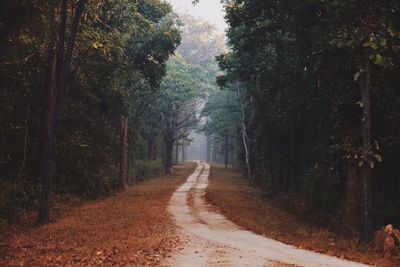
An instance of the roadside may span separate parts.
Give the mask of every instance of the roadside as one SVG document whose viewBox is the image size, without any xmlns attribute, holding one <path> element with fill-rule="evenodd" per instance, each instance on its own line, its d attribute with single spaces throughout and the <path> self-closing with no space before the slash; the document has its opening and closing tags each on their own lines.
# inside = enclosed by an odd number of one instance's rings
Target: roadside
<svg viewBox="0 0 400 267">
<path fill-rule="evenodd" d="M 207 202 L 218 208 L 218 210 L 234 223 L 245 229 L 270 238 L 305 249 L 314 251 L 329 255 L 373 265 L 389 267 L 395 266 L 399 266 L 399 262 L 391 262 L 382 258 L 382 256 L 377 254 L 370 250 L 366 251 L 354 241 L 350 241 L 341 239 L 336 235 L 328 230 L 315 227 L 304 222 L 295 216 L 272 205 L 270 200 L 265 197 L 262 191 L 248 185 L 247 182 L 240 177 L 240 173 L 233 169 L 226 169 L 221 165 L 213 164 L 210 173 L 210 183 L 206 195 Z"/>
<path fill-rule="evenodd" d="M 166 209 L 171 194 L 187 177 L 196 168 L 194 163 L 176 166 L 174 176 L 155 178 L 129 188 L 124 192 L 104 200 L 92 201 L 85 203 L 81 206 L 69 208 L 67 212 L 62 211 L 62 215 L 57 217 L 50 223 L 36 228 L 33 223 L 33 216 L 21 226 L 16 228 L 6 244 L 5 259 L 0 259 L 0 266 L 82 266 L 103 264 L 108 265 L 153 266 L 158 264 L 163 257 L 167 257 L 180 242 L 175 232 L 175 226 Z"/>
</svg>

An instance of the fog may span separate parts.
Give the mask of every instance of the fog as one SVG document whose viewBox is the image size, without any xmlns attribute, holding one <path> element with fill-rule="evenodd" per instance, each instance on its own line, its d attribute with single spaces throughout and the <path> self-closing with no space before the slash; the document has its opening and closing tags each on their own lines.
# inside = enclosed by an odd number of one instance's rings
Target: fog
<svg viewBox="0 0 400 267">
<path fill-rule="evenodd" d="M 190 15 L 204 20 L 216 25 L 216 26 L 220 31 L 224 31 L 227 27 L 227 26 L 224 20 L 224 15 L 223 6 L 219 0 L 200 0 L 199 4 L 193 5 L 191 0 L 169 0 L 176 12 L 186 14 L 190 14 Z"/>
<path fill-rule="evenodd" d="M 206 160 L 206 155 L 207 141 L 206 137 L 202 134 L 194 132 L 192 132 L 189 137 L 190 140 L 193 140 L 187 149 L 187 160 Z"/>
</svg>

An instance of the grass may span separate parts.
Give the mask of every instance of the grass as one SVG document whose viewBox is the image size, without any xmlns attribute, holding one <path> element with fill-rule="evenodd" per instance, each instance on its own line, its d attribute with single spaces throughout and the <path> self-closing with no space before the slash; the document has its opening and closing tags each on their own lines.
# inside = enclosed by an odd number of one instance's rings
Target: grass
<svg viewBox="0 0 400 267">
<path fill-rule="evenodd" d="M 364 246 L 353 240 L 348 240 L 340 238 L 337 234 L 326 229 L 318 227 L 301 220 L 293 213 L 284 210 L 274 205 L 275 201 L 265 197 L 263 191 L 248 185 L 247 181 L 241 178 L 240 173 L 236 170 L 230 168 L 226 169 L 221 165 L 213 164 L 211 169 L 210 178 L 210 183 L 206 195 L 207 201 L 215 206 L 230 220 L 241 227 L 245 229 L 270 238 L 305 249 L 314 251 L 329 255 L 378 266 L 390 267 L 395 266 L 400 266 L 400 262 L 392 262 L 383 258 L 383 256 Z"/>
</svg>

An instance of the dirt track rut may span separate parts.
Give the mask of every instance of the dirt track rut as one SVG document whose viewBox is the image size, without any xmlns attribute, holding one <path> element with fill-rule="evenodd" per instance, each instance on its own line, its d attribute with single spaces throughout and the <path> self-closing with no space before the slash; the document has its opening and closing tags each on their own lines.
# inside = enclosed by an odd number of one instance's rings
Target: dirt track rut
<svg viewBox="0 0 400 267">
<path fill-rule="evenodd" d="M 184 267 L 205 266 L 301 266 L 313 267 L 318 266 L 357 267 L 368 266 L 304 250 L 243 230 L 220 214 L 211 206 L 207 204 L 204 197 L 208 182 L 210 167 L 207 163 L 197 161 L 198 165 L 194 173 L 189 176 L 185 183 L 178 188 L 171 197 L 168 210 L 180 229 L 181 238 L 184 242 L 181 247 L 164 265 L 169 266 L 180 266 Z"/>
</svg>

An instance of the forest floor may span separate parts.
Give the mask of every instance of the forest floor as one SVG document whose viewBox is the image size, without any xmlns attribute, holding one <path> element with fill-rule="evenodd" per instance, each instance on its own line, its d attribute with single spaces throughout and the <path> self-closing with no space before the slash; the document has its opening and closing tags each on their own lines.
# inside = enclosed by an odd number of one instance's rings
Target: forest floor
<svg viewBox="0 0 400 267">
<path fill-rule="evenodd" d="M 248 185 L 248 182 L 242 179 L 239 172 L 231 168 L 226 169 L 221 165 L 213 164 L 211 169 L 210 178 L 210 183 L 205 197 L 208 203 L 212 204 L 214 207 L 231 221 L 242 228 L 254 232 L 254 233 L 305 249 L 310 250 L 337 257 L 372 265 L 389 267 L 400 266 L 400 261 L 396 260 L 390 261 L 385 259 L 379 254 L 370 249 L 361 246 L 355 241 L 351 241 L 342 239 L 336 234 L 325 229 L 317 227 L 306 222 L 289 212 L 278 207 L 274 201 L 266 197 L 263 191 Z"/>
<path fill-rule="evenodd" d="M 400 266 L 395 263 L 384 260 L 378 255 L 368 251 L 362 251 L 356 243 L 339 239 L 332 232 L 309 225 L 293 215 L 274 206 L 264 195 L 262 191 L 248 185 L 234 169 L 225 169 L 219 165 L 213 165 L 210 172 L 206 164 L 189 163 L 175 166 L 175 175 L 150 179 L 127 189 L 123 192 L 102 200 L 90 201 L 72 201 L 65 203 L 57 201 L 52 210 L 53 217 L 50 223 L 39 226 L 34 224 L 35 214 L 30 212 L 8 231 L 6 243 L 0 245 L 0 266 L 180 266 L 317 266 L 321 263 L 326 266 L 357 266 L 357 264 L 335 258 L 313 253 L 277 242 L 270 238 L 305 249 L 312 250 L 325 254 L 379 266 Z"/>
<path fill-rule="evenodd" d="M 111 266 L 157 266 L 162 258 L 168 257 L 180 241 L 176 235 L 174 223 L 166 209 L 171 193 L 194 171 L 195 163 L 175 166 L 175 175 L 151 179 L 129 188 L 124 192 L 102 200 L 74 203 L 56 203 L 52 213 L 54 215 L 50 223 L 40 226 L 34 224 L 35 213 L 27 214 L 20 223 L 8 231 L 8 237 L 3 247 L 2 255 L 0 255 L 0 266 L 96 266 L 100 265 Z"/>
</svg>

